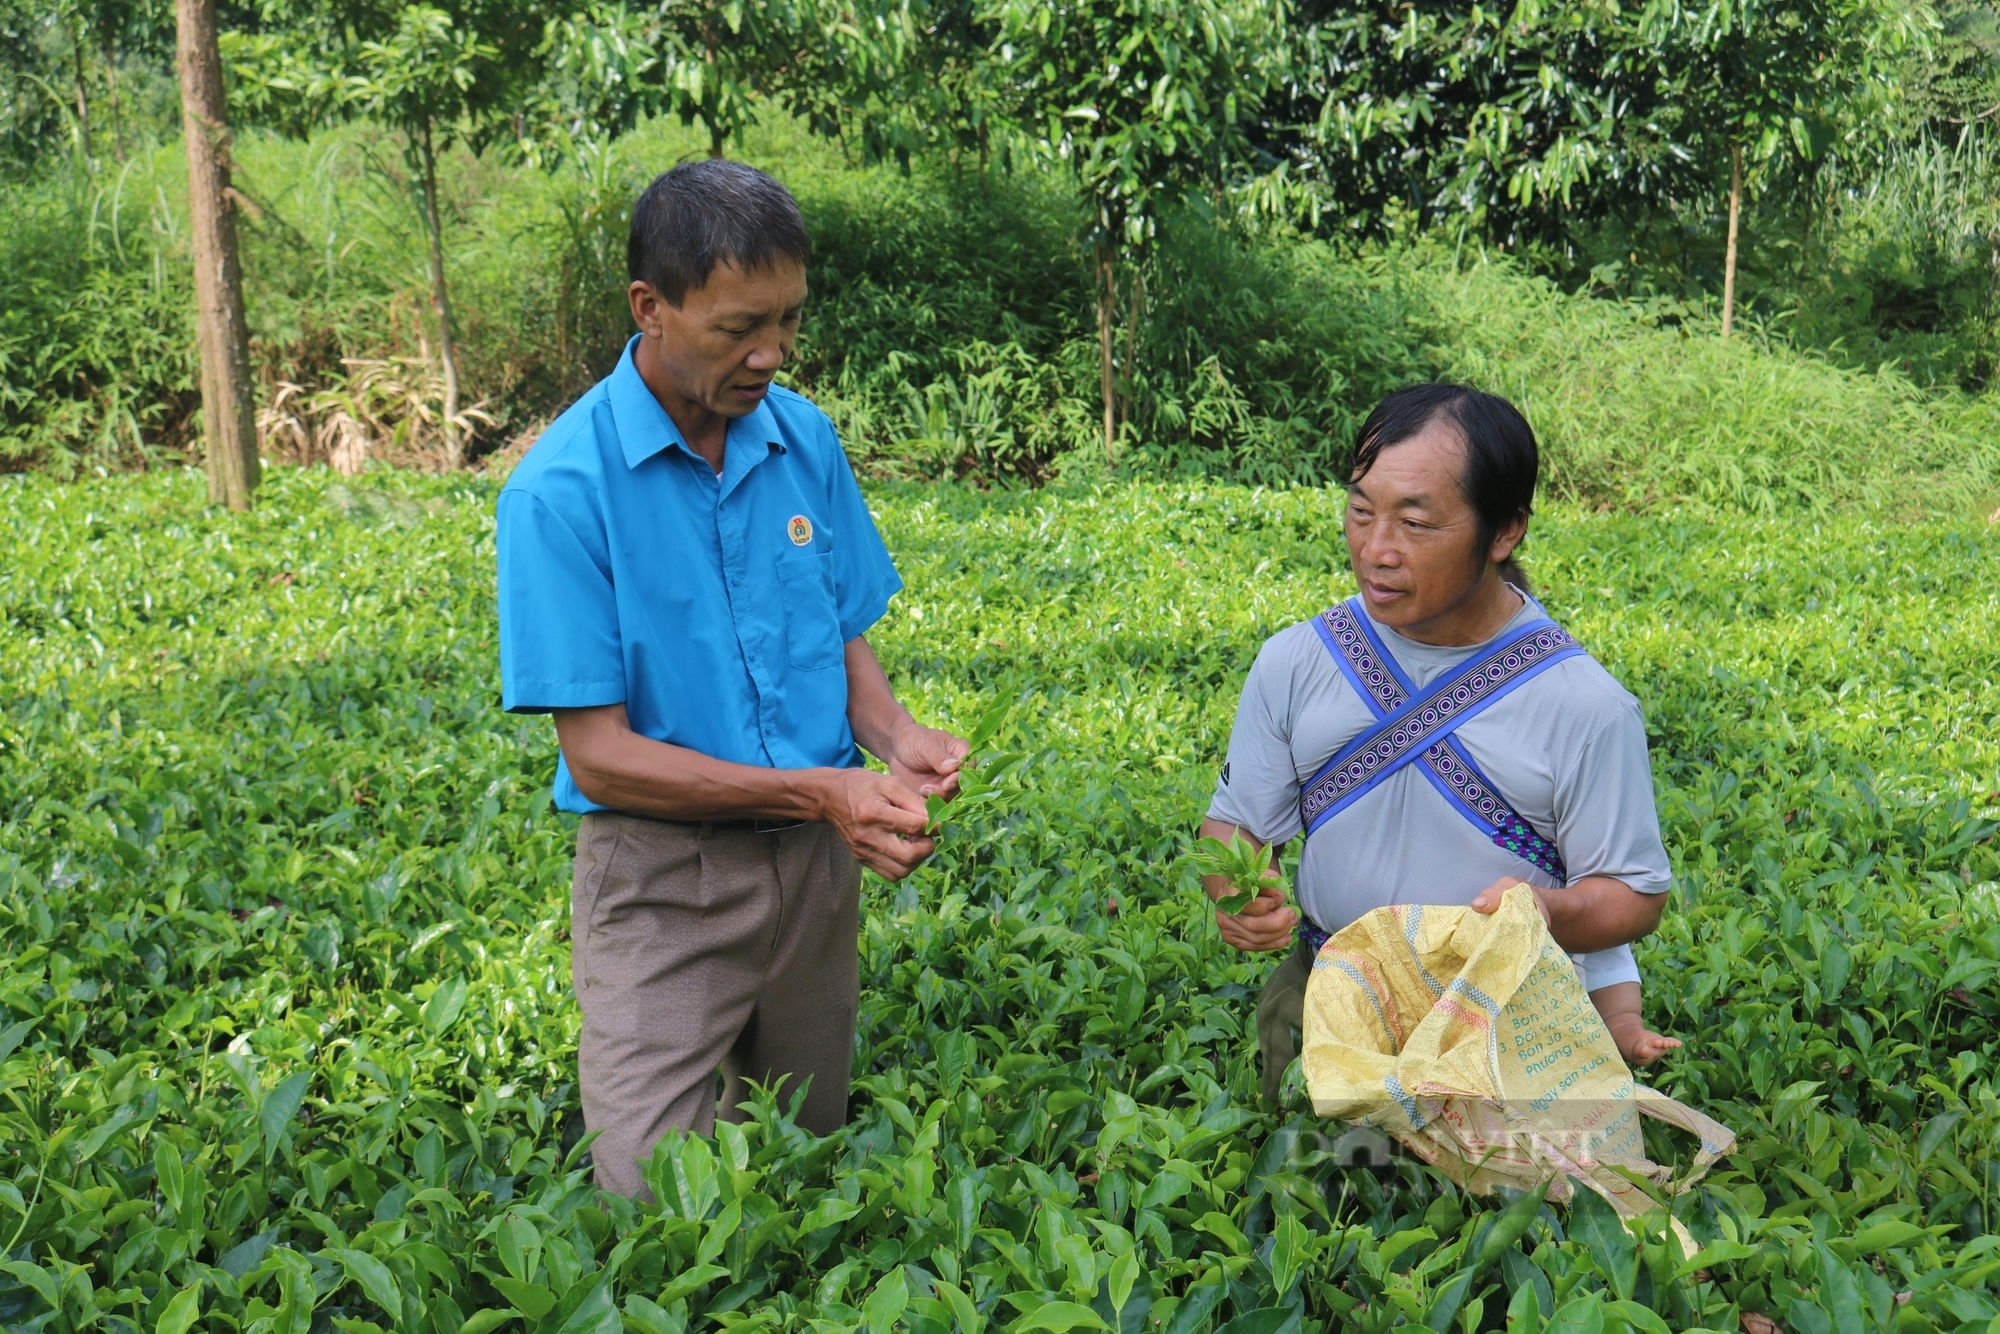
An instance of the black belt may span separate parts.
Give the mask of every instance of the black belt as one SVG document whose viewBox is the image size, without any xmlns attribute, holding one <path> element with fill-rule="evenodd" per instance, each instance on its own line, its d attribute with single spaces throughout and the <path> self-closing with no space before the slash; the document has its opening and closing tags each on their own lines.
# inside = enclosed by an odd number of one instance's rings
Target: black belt
<svg viewBox="0 0 2000 1334">
<path fill-rule="evenodd" d="M 710 830 L 743 831 L 758 833 L 774 833 L 802 827 L 809 822 L 798 820 L 784 820 L 756 818 L 695 822 L 694 827 Z"/>
<path fill-rule="evenodd" d="M 774 833 L 802 827 L 810 822 L 795 819 L 745 818 L 703 821 L 689 821 L 671 820 L 633 812 L 614 811 L 609 813 L 670 825 L 702 833 L 714 831 Z"/>
</svg>

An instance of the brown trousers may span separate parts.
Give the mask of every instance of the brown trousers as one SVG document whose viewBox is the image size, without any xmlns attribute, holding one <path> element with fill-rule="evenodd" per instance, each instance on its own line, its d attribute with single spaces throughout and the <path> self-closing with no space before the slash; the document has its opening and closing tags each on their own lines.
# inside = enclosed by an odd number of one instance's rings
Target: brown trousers
<svg viewBox="0 0 2000 1334">
<path fill-rule="evenodd" d="M 583 1018 L 578 1059 L 585 1127 L 599 1133 L 592 1150 L 600 1188 L 632 1197 L 644 1189 L 639 1167 L 669 1127 L 709 1134 L 717 1117 L 717 1072 L 725 1078 L 720 1098 L 723 1118 L 739 1120 L 744 1078 L 767 1083 L 784 1076 L 780 1106 L 802 1087 L 809 1088 L 798 1122 L 813 1133 L 828 1133 L 845 1123 L 858 1001 L 858 865 L 830 826 L 809 824 L 769 833 L 662 822 L 600 812 L 584 817 L 579 831 L 572 894 L 572 974 Z"/>
<path fill-rule="evenodd" d="M 1257 1018 L 1257 1032 L 1261 1059 L 1262 1091 L 1266 1104 L 1279 1110 L 1283 1077 L 1286 1070 L 1299 1053 L 1293 1030 L 1303 1028 L 1303 1006 L 1314 957 L 1300 941 L 1268 978 L 1260 997 Z"/>
</svg>

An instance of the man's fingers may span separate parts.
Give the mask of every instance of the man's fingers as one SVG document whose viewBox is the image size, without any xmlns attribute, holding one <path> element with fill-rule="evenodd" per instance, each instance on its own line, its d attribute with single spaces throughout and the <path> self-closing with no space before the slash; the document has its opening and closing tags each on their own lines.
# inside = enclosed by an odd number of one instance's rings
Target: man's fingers
<svg viewBox="0 0 2000 1334">
<path fill-rule="evenodd" d="M 903 837 L 894 832 L 864 826 L 858 833 L 853 846 L 858 855 L 865 853 L 875 863 L 897 867 L 896 878 L 900 878 L 928 858 L 935 849 L 935 840 L 925 836 Z"/>
<path fill-rule="evenodd" d="M 928 823 L 928 814 L 923 797 L 896 782 L 884 786 L 877 794 L 880 799 L 858 813 L 862 826 L 872 826 L 902 834 L 919 834 Z"/>
<path fill-rule="evenodd" d="M 905 852 L 892 852 L 885 849 L 865 845 L 854 849 L 857 860 L 886 879 L 900 881 L 912 873 L 928 854 L 928 849 L 921 855 L 912 856 Z M 907 849 L 914 849 L 919 845 L 914 842 L 904 845 Z"/>
<path fill-rule="evenodd" d="M 1528 883 L 1516 877 L 1504 877 L 1483 890 L 1474 898 L 1469 906 L 1475 911 L 1485 914 L 1489 914 L 1497 910 L 1506 891 L 1515 886 Z M 1545 919 L 1547 915 L 1545 905 L 1543 911 Z"/>
<path fill-rule="evenodd" d="M 1265 888 L 1236 914 L 1239 918 L 1260 918 L 1286 908 L 1286 900 L 1282 894 L 1270 888 Z"/>
<path fill-rule="evenodd" d="M 912 868 L 928 857 L 935 849 L 935 840 L 920 834 L 905 837 L 893 832 L 867 831 L 863 839 L 877 855 L 905 863 Z"/>
<path fill-rule="evenodd" d="M 1249 920 L 1217 910 L 1218 925 L 1225 942 L 1237 948 L 1255 952 L 1266 952 L 1284 947 L 1290 940 L 1297 918 L 1296 913 L 1287 908 Z"/>
</svg>

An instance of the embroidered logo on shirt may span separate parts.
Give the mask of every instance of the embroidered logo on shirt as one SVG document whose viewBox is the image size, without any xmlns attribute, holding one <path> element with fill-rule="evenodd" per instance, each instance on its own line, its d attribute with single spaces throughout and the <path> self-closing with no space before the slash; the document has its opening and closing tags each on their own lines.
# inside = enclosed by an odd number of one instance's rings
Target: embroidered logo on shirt
<svg viewBox="0 0 2000 1334">
<path fill-rule="evenodd" d="M 805 515 L 795 515 L 789 521 L 787 527 L 788 534 L 793 544 L 802 547 L 807 545 L 812 541 L 812 523 Z"/>
<path fill-rule="evenodd" d="M 1230 780 L 1230 763 L 1226 761 L 1222 768 L 1220 776 L 1222 784 L 1226 786 Z"/>
</svg>

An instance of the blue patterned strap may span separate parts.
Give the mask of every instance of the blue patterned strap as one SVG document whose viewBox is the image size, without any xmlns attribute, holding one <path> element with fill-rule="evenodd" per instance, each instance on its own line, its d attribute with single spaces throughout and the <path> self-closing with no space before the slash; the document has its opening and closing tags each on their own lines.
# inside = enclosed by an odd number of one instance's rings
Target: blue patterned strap
<svg viewBox="0 0 2000 1334">
<path fill-rule="evenodd" d="M 1559 850 L 1514 810 L 1490 779 L 1486 777 L 1455 737 L 1447 737 L 1424 752 L 1422 772 L 1440 794 L 1495 845 L 1518 856 L 1565 884 L 1569 877 Z M 1404 699 L 1417 693 L 1414 685 L 1403 672 L 1356 599 L 1336 609 L 1364 637 L 1376 660 L 1383 664 L 1401 695 L 1394 695 L 1378 686 L 1364 691 L 1364 697 L 1379 717 L 1396 709 Z M 1350 670 L 1349 681 L 1363 691 L 1363 682 Z"/>
<path fill-rule="evenodd" d="M 1513 809 L 1450 736 L 1459 725 L 1559 661 L 1585 653 L 1572 637 L 1544 616 L 1535 617 L 1496 649 L 1419 696 L 1372 628 L 1357 598 L 1329 609 L 1313 622 L 1330 654 L 1377 717 L 1377 723 L 1337 753 L 1306 785 L 1301 797 L 1301 819 L 1308 836 L 1404 765 L 1421 759 L 1425 776 L 1456 809 L 1498 845 L 1561 879 L 1568 878 L 1558 850 Z"/>
</svg>

